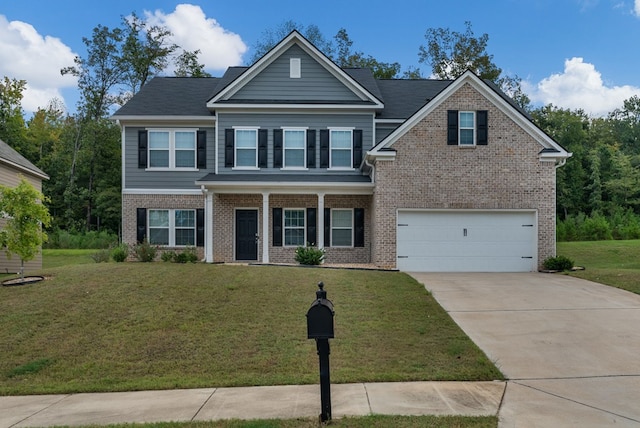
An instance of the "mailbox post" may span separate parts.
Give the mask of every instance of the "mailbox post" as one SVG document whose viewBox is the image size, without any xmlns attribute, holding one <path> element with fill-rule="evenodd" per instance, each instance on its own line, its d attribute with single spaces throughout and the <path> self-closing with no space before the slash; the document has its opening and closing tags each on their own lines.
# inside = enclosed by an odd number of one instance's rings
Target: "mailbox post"
<svg viewBox="0 0 640 428">
<path fill-rule="evenodd" d="M 308 310 L 307 314 L 308 338 L 316 340 L 317 350 L 319 358 L 321 395 L 321 411 L 320 418 L 323 423 L 331 419 L 330 369 L 329 366 L 329 359 L 330 349 L 328 339 L 334 338 L 334 322 L 333 324 L 334 311 L 332 302 L 326 298 L 327 294 L 323 289 L 324 285 L 321 281 L 318 285 L 319 289 L 316 293 L 316 299 Z"/>
</svg>

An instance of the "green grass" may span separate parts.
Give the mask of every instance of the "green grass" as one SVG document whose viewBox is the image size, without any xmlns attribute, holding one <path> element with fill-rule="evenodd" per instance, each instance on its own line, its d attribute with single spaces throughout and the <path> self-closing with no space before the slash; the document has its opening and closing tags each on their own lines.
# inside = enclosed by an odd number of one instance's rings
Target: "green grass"
<svg viewBox="0 0 640 428">
<path fill-rule="evenodd" d="M 557 253 L 568 257 L 574 260 L 576 266 L 586 267 L 584 271 L 571 272 L 571 275 L 616 287 L 640 294 L 640 240 L 628 240 L 624 241 L 599 241 L 577 242 L 561 242 L 557 244 Z"/>
<path fill-rule="evenodd" d="M 39 273 L 49 279 L 39 283 L 18 287 L 1 287 L 0 336 L 0 395 L 29 394 L 314 383 L 318 383 L 318 359 L 314 341 L 306 338 L 306 312 L 314 300 L 317 281 L 325 281 L 328 298 L 334 302 L 336 339 L 331 340 L 331 375 L 333 383 L 433 380 L 483 380 L 502 379 L 502 375 L 480 350 L 474 345 L 419 283 L 403 273 L 291 267 L 156 263 L 100 263 L 68 264 L 62 252 L 53 264 L 45 252 L 45 268 Z"/>
<path fill-rule="evenodd" d="M 91 255 L 99 251 L 95 249 L 43 249 L 43 268 L 45 269 L 64 266 L 95 263 L 91 257 Z"/>
<path fill-rule="evenodd" d="M 328 426 L 350 428 L 386 428 L 390 427 L 399 428 L 496 428 L 498 424 L 498 417 L 494 416 L 490 417 L 435 416 L 395 416 L 373 415 L 364 417 L 351 417 L 332 419 Z M 109 425 L 108 428 L 317 428 L 319 424 L 317 418 L 299 418 L 301 419 L 277 420 L 255 420 L 251 421 L 225 420 L 206 422 L 180 422 L 136 424 Z"/>
</svg>

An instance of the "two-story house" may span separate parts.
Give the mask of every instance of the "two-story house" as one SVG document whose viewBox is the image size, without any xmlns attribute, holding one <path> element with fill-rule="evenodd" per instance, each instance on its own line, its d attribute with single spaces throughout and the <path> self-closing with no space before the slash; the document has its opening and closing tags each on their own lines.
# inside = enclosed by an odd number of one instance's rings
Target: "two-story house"
<svg viewBox="0 0 640 428">
<path fill-rule="evenodd" d="M 131 245 L 146 238 L 150 243 L 171 249 L 194 245 L 205 262 L 233 262 L 294 263 L 295 248 L 308 243 L 326 249 L 326 263 L 363 263 L 414 271 L 535 271 L 545 258 L 555 254 L 555 170 L 571 155 L 533 124 L 529 117 L 493 85 L 468 72 L 456 80 L 378 80 L 367 69 L 341 69 L 295 30 L 250 67 L 230 67 L 221 78 L 154 78 L 113 116 L 122 128 L 123 240 Z"/>
</svg>

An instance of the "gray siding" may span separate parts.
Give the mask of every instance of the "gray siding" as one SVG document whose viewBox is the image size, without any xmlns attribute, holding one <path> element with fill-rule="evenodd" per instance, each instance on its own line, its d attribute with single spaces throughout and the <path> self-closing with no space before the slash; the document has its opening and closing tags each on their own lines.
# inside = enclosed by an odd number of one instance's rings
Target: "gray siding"
<svg viewBox="0 0 640 428">
<path fill-rule="evenodd" d="M 356 95 L 339 81 L 328 71 L 296 45 L 294 45 L 263 70 L 260 74 L 256 76 L 230 99 L 235 100 L 283 100 L 316 101 L 361 101 Z M 301 78 L 290 78 L 290 58 L 301 58 Z"/>
<path fill-rule="evenodd" d="M 284 173 L 288 171 L 273 167 L 273 130 L 283 127 L 306 127 L 310 130 L 316 130 L 316 167 L 320 164 L 319 147 L 320 149 L 319 130 L 331 127 L 350 127 L 363 130 L 363 154 L 373 146 L 373 114 L 350 114 L 346 113 L 336 114 L 251 114 L 247 113 L 241 114 L 224 113 L 218 115 L 218 165 L 220 173 L 246 173 L 246 171 L 234 171 L 230 168 L 225 168 L 224 163 L 225 137 L 225 129 L 229 129 L 235 126 L 244 126 L 257 127 L 268 130 L 268 168 L 260 170 L 260 173 Z M 328 169 L 312 168 L 309 173 L 324 172 Z M 298 175 L 301 171 L 292 171 Z"/>
<path fill-rule="evenodd" d="M 376 124 L 376 133 L 375 137 L 376 139 L 375 144 L 377 144 L 385 138 L 394 130 L 401 124 Z"/>
<path fill-rule="evenodd" d="M 133 189 L 137 188 L 148 189 L 181 189 L 200 188 L 195 185 L 195 181 L 203 177 L 209 173 L 215 171 L 215 128 L 198 128 L 207 132 L 207 168 L 194 171 L 148 171 L 143 168 L 138 168 L 138 131 L 146 129 L 143 127 L 126 127 L 125 132 L 125 143 L 124 166 L 125 170 L 123 186 L 124 189 Z M 179 129 L 176 127 L 167 127 L 167 129 Z M 192 130 L 193 127 L 186 127 Z M 159 129 L 162 127 L 153 127 Z"/>
</svg>

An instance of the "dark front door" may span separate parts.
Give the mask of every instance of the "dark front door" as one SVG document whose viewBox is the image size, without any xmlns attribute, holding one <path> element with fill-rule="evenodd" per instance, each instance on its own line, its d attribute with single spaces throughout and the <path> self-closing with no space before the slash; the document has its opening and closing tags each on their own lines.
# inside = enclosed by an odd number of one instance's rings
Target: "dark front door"
<svg viewBox="0 0 640 428">
<path fill-rule="evenodd" d="M 258 241 L 257 237 L 258 227 L 258 211 L 242 209 L 243 210 L 236 210 L 236 221 L 235 225 L 236 245 L 236 252 L 235 256 L 236 260 L 257 260 L 258 254 Z"/>
</svg>

